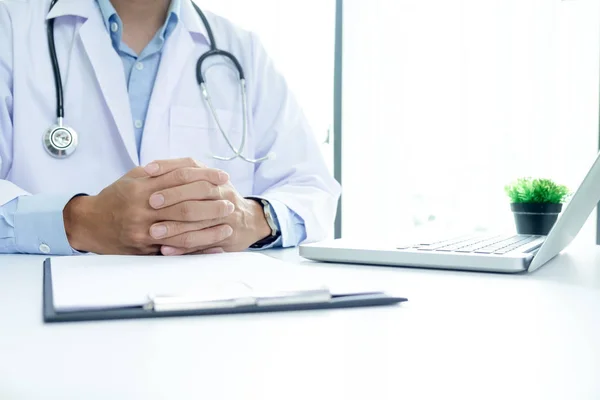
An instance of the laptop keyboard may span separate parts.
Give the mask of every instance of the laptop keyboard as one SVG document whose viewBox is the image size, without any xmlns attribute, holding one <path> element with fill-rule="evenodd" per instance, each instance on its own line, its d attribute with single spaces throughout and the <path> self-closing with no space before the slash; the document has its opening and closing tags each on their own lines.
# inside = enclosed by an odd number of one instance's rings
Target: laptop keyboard
<svg viewBox="0 0 600 400">
<path fill-rule="evenodd" d="M 520 253 L 527 253 L 538 249 L 544 242 L 546 236 L 526 235 L 515 235 L 511 236 L 470 236 L 435 242 L 433 243 L 422 243 L 409 246 L 401 246 L 397 248 L 400 250 L 406 250 L 410 249 L 427 252 L 464 253 L 490 254 L 503 255 L 516 250 Z"/>
</svg>

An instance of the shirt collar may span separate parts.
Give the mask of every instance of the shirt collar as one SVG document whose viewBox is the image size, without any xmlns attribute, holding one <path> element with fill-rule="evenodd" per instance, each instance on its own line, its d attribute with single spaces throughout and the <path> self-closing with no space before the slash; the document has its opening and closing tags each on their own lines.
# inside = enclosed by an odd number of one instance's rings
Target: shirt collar
<svg viewBox="0 0 600 400">
<path fill-rule="evenodd" d="M 160 36 L 164 41 L 168 37 L 175 27 L 180 18 L 181 8 L 181 0 L 171 0 L 171 1 L 167 15 L 167 19 L 160 32 Z M 121 21 L 115 9 L 110 0 L 96 0 L 100 9 L 105 26 L 109 31 L 112 21 L 116 22 L 120 25 L 122 25 Z"/>
<path fill-rule="evenodd" d="M 111 0 L 97 0 L 98 5 L 100 9 L 104 23 L 107 29 L 110 29 L 110 24 L 113 17 L 113 16 L 117 16 L 117 13 L 114 7 L 110 1 Z"/>
<path fill-rule="evenodd" d="M 116 11 L 109 0 L 60 0 L 48 14 L 46 19 L 52 19 L 67 15 L 73 15 L 88 18 L 100 9 L 104 23 L 110 31 L 110 19 L 113 15 L 117 16 Z M 175 15 L 181 20 L 182 24 L 189 32 L 201 35 L 208 44 L 208 32 L 201 19 L 194 8 L 191 0 L 172 0 L 170 7 L 171 15 Z M 206 15 L 208 16 L 210 21 L 210 15 Z"/>
<path fill-rule="evenodd" d="M 160 37 L 164 40 L 166 40 L 175 28 L 180 19 L 181 5 L 181 0 L 172 0 L 167 14 L 167 18 L 165 23 L 161 31 Z"/>
</svg>

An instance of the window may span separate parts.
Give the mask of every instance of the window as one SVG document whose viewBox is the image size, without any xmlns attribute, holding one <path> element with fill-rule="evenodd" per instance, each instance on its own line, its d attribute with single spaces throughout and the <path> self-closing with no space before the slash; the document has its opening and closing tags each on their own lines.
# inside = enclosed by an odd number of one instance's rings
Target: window
<svg viewBox="0 0 600 400">
<path fill-rule="evenodd" d="M 236 24 L 257 34 L 277 67 L 285 77 L 291 89 L 299 101 L 319 141 L 331 171 L 333 171 L 333 148 L 331 142 L 327 143 L 328 133 L 332 128 L 333 110 L 334 57 L 335 39 L 335 0 L 308 0 L 295 2 L 272 0 L 204 0 L 198 3 L 201 7 L 224 17 Z"/>
<path fill-rule="evenodd" d="M 590 0 L 569 1 L 549 0 L 374 0 L 368 3 L 344 1 L 343 167 L 343 237 L 366 235 L 392 239 L 399 232 L 424 227 L 447 232 L 514 230 L 514 224 L 503 186 L 519 176 L 549 177 L 576 189 L 597 154 L 598 144 L 600 13 L 598 2 Z M 584 232 L 586 240 L 595 241 L 595 220 L 591 217 Z"/>
</svg>

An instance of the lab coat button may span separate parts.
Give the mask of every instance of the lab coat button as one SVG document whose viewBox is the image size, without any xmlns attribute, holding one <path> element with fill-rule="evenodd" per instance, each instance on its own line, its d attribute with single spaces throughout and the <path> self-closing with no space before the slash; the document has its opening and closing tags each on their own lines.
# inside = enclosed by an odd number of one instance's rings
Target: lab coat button
<svg viewBox="0 0 600 400">
<path fill-rule="evenodd" d="M 114 34 L 115 33 L 119 30 L 119 27 L 117 23 L 115 22 L 114 21 L 111 25 L 111 30 Z"/>
</svg>

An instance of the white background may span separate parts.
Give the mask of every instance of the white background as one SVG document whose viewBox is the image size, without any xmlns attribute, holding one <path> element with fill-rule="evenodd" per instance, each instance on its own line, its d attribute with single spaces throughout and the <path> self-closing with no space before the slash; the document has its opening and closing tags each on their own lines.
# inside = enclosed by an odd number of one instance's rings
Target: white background
<svg viewBox="0 0 600 400">
<path fill-rule="evenodd" d="M 367 8 L 365 1 L 345 1 L 343 155 L 344 191 L 343 236 L 368 236 L 394 237 L 398 231 L 427 226 L 440 230 L 461 231 L 498 229 L 504 231 L 515 229 L 503 186 L 519 176 L 548 177 L 575 189 L 594 159 L 598 149 L 599 39 L 600 12 L 597 0 L 371 0 Z M 591 220 L 585 235 L 593 241 L 593 224 Z"/>
</svg>

